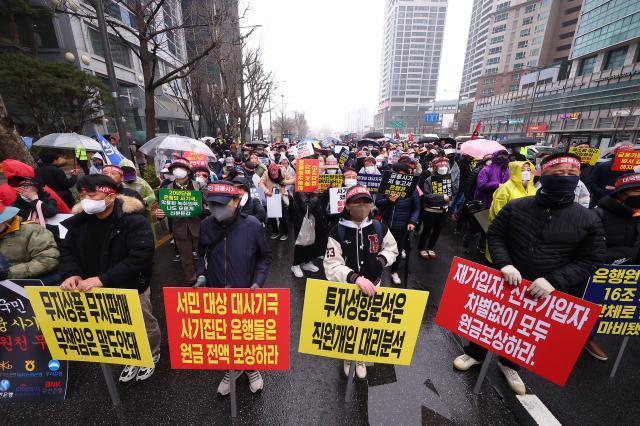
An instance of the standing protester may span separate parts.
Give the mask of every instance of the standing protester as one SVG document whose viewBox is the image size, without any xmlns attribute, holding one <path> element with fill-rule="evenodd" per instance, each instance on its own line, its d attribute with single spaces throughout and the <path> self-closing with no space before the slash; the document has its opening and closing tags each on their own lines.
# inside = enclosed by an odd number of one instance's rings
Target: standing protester
<svg viewBox="0 0 640 426">
<path fill-rule="evenodd" d="M 109 177 L 116 183 L 117 187 L 117 193 L 127 196 L 135 198 L 141 202 L 144 206 L 144 199 L 140 193 L 133 189 L 127 188 L 123 186 L 124 173 L 122 169 L 118 166 L 112 165 L 108 165 L 102 168 L 102 174 Z"/>
<path fill-rule="evenodd" d="M 633 145 L 626 143 L 618 143 L 614 149 L 614 157 L 607 161 L 601 162 L 599 163 L 592 169 L 586 182 L 586 186 L 592 195 L 591 206 L 597 205 L 598 201 L 604 197 L 612 193 L 615 188 L 615 184 L 616 180 L 628 172 L 622 171 L 613 171 L 612 166 L 615 159 L 615 155 L 620 151 L 633 149 Z"/>
<path fill-rule="evenodd" d="M 53 189 L 64 202 L 70 207 L 74 205 L 75 201 L 70 189 L 76 182 L 79 169 L 75 168 L 70 172 L 71 176 L 69 179 L 61 168 L 65 165 L 66 160 L 56 152 L 45 151 L 40 154 L 40 158 L 43 164 L 36 169 L 36 177 L 46 185 Z"/>
<path fill-rule="evenodd" d="M 92 156 L 91 161 L 91 165 L 89 169 L 89 174 L 100 174 L 102 173 L 102 169 L 104 166 L 104 160 L 100 153 L 98 152 L 97 152 Z"/>
<path fill-rule="evenodd" d="M 319 195 L 316 193 L 310 193 L 294 192 L 292 213 L 294 232 L 296 243 L 294 247 L 293 263 L 290 269 L 296 278 L 302 278 L 304 275 L 303 271 L 318 272 L 319 268 L 313 263 L 313 259 L 323 254 L 326 248 L 326 240 L 321 236 L 327 233 L 327 224 L 326 217 L 323 212 Z M 303 221 L 307 215 L 314 221 L 314 240 L 311 245 L 305 246 L 297 244 L 297 240 L 303 224 Z"/>
<path fill-rule="evenodd" d="M 61 252 L 59 272 L 63 280 L 61 289 L 71 291 L 87 291 L 99 287 L 134 289 L 138 291 L 144 321 L 155 367 L 145 368 L 126 366 L 121 373 L 119 380 L 123 382 L 148 379 L 153 373 L 160 357 L 161 332 L 157 321 L 152 312 L 150 297 L 150 279 L 154 254 L 154 241 L 150 226 L 145 217 L 140 213 L 144 208 L 141 202 L 133 198 L 117 193 L 117 186 L 111 178 L 103 175 L 89 175 L 80 179 L 76 186 L 80 194 L 81 203 L 73 208 L 77 214 L 61 223 L 69 230 L 60 247 Z"/>
<path fill-rule="evenodd" d="M 0 281 L 7 279 L 17 279 L 38 278 L 44 275 L 54 272 L 58 262 L 59 252 L 53 234 L 45 228 L 37 224 L 23 222 L 19 215 L 19 208 L 6 206 L 0 202 L 0 263 L 2 267 L 0 271 Z"/>
<path fill-rule="evenodd" d="M 420 256 L 425 259 L 435 259 L 437 255 L 434 249 L 437 242 L 445 219 L 449 204 L 454 194 L 458 192 L 459 182 L 458 180 L 459 174 L 454 179 L 450 172 L 448 159 L 444 157 L 437 157 L 432 162 L 434 174 L 426 178 L 423 187 L 423 200 L 422 223 L 423 227 L 419 242 Z"/>
<path fill-rule="evenodd" d="M 339 222 L 330 232 L 323 264 L 327 279 L 331 281 L 354 284 L 358 286 L 362 292 L 371 297 L 375 294 L 377 288 L 381 283 L 381 276 L 385 266 L 394 264 L 398 255 L 398 248 L 392 232 L 383 224 L 371 218 L 370 212 L 373 207 L 373 199 L 366 186 L 357 185 L 348 190 L 346 196 L 346 203 Z M 365 362 L 356 362 L 355 373 L 359 379 L 365 379 L 367 374 Z M 351 362 L 344 360 L 344 374 L 348 376 Z"/>
<path fill-rule="evenodd" d="M 506 182 L 509 178 L 509 168 L 508 170 L 509 159 L 507 151 L 496 151 L 490 160 L 485 161 L 485 165 L 480 171 L 477 177 L 477 182 L 474 197 L 474 199 L 482 202 L 484 208 L 488 209 L 491 205 L 493 194 L 500 184 Z"/>
<path fill-rule="evenodd" d="M 265 284 L 271 261 L 271 250 L 261 223 L 254 217 L 241 214 L 239 190 L 229 181 L 218 181 L 208 186 L 206 197 L 211 215 L 202 222 L 199 242 L 197 267 L 198 277 L 195 285 L 219 288 L 260 288 Z M 255 393 L 263 389 L 264 383 L 260 373 L 256 371 L 246 371 L 249 381 L 250 392 Z M 218 387 L 217 392 L 222 395 L 230 394 L 230 376 L 227 372 Z"/>
<path fill-rule="evenodd" d="M 183 217 L 185 218 L 174 217 L 172 220 L 172 232 L 176 247 L 179 253 L 185 280 L 191 286 L 196 280 L 196 275 L 194 258 L 194 254 L 198 247 L 198 240 L 200 233 L 200 229 L 201 217 Z M 199 191 L 206 188 L 206 184 L 202 184 L 191 179 L 193 173 L 189 162 L 186 158 L 175 158 L 168 169 L 172 173 L 175 178 L 173 182 L 169 183 L 166 188 L 169 189 Z M 159 208 L 155 210 L 155 217 L 159 220 L 165 219 L 165 212 Z"/>
<path fill-rule="evenodd" d="M 545 298 L 557 288 L 574 296 L 581 297 L 589 277 L 603 261 L 605 250 L 604 231 L 600 220 L 595 213 L 574 202 L 574 192 L 580 175 L 580 158 L 572 154 L 558 153 L 547 157 L 541 163 L 542 175 L 540 181 L 542 185 L 534 197 L 525 197 L 512 201 L 502 208 L 489 228 L 487 239 L 494 267 L 502 272 L 507 283 L 512 286 L 519 285 L 523 278 L 532 281 L 527 293 L 536 298 Z M 462 372 L 481 362 L 487 351 L 478 345 L 471 342 L 465 349 L 465 353 L 454 360 L 454 367 Z M 498 366 L 513 391 L 521 395 L 526 393 L 525 385 L 517 373 L 519 366 L 501 357 Z"/>
<path fill-rule="evenodd" d="M 154 191 L 146 181 L 137 174 L 135 166 L 131 160 L 123 159 L 119 165 L 123 172 L 123 186 L 136 191 L 142 196 L 146 208 L 149 209 L 156 203 L 156 199 Z"/>
<path fill-rule="evenodd" d="M 498 187 L 494 194 L 489 213 L 489 224 L 493 221 L 501 209 L 512 200 L 528 196 L 532 196 L 536 194 L 536 190 L 533 179 L 533 173 L 534 167 L 532 163 L 528 162 L 516 162 L 509 163 L 509 180 Z"/>
<path fill-rule="evenodd" d="M 380 212 L 381 220 L 384 224 L 388 226 L 397 244 L 398 250 L 402 252 L 407 241 L 407 234 L 414 231 L 419 219 L 421 204 L 417 189 L 403 199 L 396 196 L 388 197 L 382 194 L 377 198 L 375 203 Z M 401 284 L 401 280 L 398 274 L 399 266 L 399 262 L 396 262 L 390 267 L 392 282 L 397 285 Z M 393 165 L 393 171 L 402 174 L 410 174 L 411 170 L 407 164 L 399 162 Z"/>
<path fill-rule="evenodd" d="M 288 240 L 288 232 L 289 222 L 288 218 L 290 201 L 286 186 L 295 183 L 295 176 L 288 173 L 286 167 L 280 167 L 276 162 L 269 164 L 267 172 L 262 175 L 259 186 L 264 192 L 267 197 L 273 196 L 277 192 L 281 195 L 282 211 L 282 216 L 279 220 L 274 218 L 269 218 L 268 221 L 272 230 L 271 239 L 279 239 L 282 241 Z"/>
<path fill-rule="evenodd" d="M 242 213 L 248 216 L 253 216 L 262 223 L 265 223 L 266 219 L 266 212 L 259 199 L 255 197 L 251 196 L 250 184 L 248 182 L 247 178 L 238 176 L 231 181 L 239 191 L 241 212 Z"/>
</svg>

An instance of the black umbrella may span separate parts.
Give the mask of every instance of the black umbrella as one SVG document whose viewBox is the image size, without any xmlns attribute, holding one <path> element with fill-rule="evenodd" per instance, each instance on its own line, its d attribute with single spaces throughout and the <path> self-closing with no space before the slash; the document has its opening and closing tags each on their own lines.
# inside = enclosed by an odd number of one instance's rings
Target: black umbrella
<svg viewBox="0 0 640 426">
<path fill-rule="evenodd" d="M 428 143 L 437 142 L 441 139 L 439 137 L 431 136 L 420 136 L 418 139 L 418 143 Z"/>
<path fill-rule="evenodd" d="M 357 143 L 358 147 L 362 147 L 370 145 L 372 145 L 379 148 L 380 147 L 380 143 L 377 140 L 373 139 L 366 138 L 359 140 Z"/>
<path fill-rule="evenodd" d="M 266 147 L 270 144 L 268 142 L 257 140 L 253 140 L 255 141 L 252 141 L 245 143 L 245 146 L 253 147 L 257 147 L 262 146 L 262 147 Z"/>
<path fill-rule="evenodd" d="M 371 139 L 375 140 L 378 139 L 385 138 L 385 136 L 383 133 L 375 131 L 374 131 L 366 133 L 363 137 L 363 139 Z"/>
</svg>

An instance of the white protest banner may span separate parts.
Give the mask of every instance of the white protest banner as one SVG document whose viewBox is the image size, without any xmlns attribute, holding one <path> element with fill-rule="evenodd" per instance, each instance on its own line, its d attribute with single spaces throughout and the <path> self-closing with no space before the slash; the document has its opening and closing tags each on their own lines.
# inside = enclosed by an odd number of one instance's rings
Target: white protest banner
<svg viewBox="0 0 640 426">
<path fill-rule="evenodd" d="M 346 201 L 346 194 L 347 190 L 346 186 L 341 188 L 329 188 L 330 202 L 330 214 L 337 214 L 341 213 L 344 208 Z"/>
<path fill-rule="evenodd" d="M 282 218 L 282 197 L 280 193 L 276 193 L 275 189 L 272 196 L 266 196 L 267 202 L 267 218 Z"/>
</svg>

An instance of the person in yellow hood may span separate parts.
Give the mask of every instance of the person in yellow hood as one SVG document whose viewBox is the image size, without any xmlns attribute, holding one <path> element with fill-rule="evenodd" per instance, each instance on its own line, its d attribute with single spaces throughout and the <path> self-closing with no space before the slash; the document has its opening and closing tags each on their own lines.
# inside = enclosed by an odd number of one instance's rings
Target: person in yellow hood
<svg viewBox="0 0 640 426">
<path fill-rule="evenodd" d="M 493 221 L 499 212 L 506 204 L 512 200 L 528 196 L 532 196 L 536 194 L 536 190 L 534 185 L 533 176 L 534 165 L 528 161 L 522 162 L 517 161 L 509 163 L 509 180 L 498 187 L 493 196 L 493 200 L 490 207 L 489 216 L 489 224 Z"/>
</svg>

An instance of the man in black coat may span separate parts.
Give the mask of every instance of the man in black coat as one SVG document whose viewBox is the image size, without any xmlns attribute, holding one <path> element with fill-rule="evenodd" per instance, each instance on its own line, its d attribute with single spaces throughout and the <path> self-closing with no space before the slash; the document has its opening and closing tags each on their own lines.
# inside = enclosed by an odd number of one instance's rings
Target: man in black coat
<svg viewBox="0 0 640 426">
<path fill-rule="evenodd" d="M 605 250 L 604 231 L 599 217 L 593 212 L 574 202 L 574 192 L 579 180 L 580 168 L 580 158 L 572 154 L 558 153 L 547 157 L 541 162 L 542 175 L 540 180 L 541 186 L 536 195 L 511 201 L 500 211 L 488 230 L 487 239 L 494 267 L 502 272 L 507 283 L 513 286 L 519 285 L 523 278 L 533 281 L 527 292 L 534 298 L 544 298 L 557 289 L 581 298 L 589 277 L 603 261 Z M 454 360 L 454 368 L 464 371 L 481 362 L 486 350 L 472 343 L 465 349 L 465 353 Z M 502 358 L 498 364 L 512 390 L 518 394 L 526 394 L 526 389 L 517 372 L 518 366 Z"/>
<path fill-rule="evenodd" d="M 612 159 L 607 161 L 599 163 L 592 169 L 586 181 L 586 185 L 592 195 L 590 207 L 594 207 L 600 199 L 608 195 L 613 191 L 615 181 L 628 172 L 622 171 L 615 171 L 611 170 L 614 160 Z M 614 150 L 614 154 L 621 150 L 633 149 L 633 145 L 629 144 L 618 144 Z"/>
<path fill-rule="evenodd" d="M 68 231 L 60 246 L 59 271 L 63 281 L 60 287 L 64 290 L 73 291 L 89 291 L 93 288 L 104 287 L 134 289 L 138 291 L 145 325 L 153 358 L 155 365 L 159 361 L 161 335 L 157 320 L 153 315 L 150 299 L 150 278 L 155 246 L 150 226 L 142 213 L 145 207 L 139 200 L 117 193 L 118 185 L 110 178 L 103 175 L 89 175 L 80 179 L 76 185 L 82 202 L 72 208 L 75 215 L 62 223 Z M 145 380 L 153 374 L 155 368 L 142 368 L 127 365 L 120 375 L 120 381 Z"/>
<path fill-rule="evenodd" d="M 45 151 L 40 154 L 40 159 L 43 163 L 35 171 L 36 177 L 42 182 L 55 191 L 66 204 L 70 207 L 74 205 L 75 201 L 69 188 L 73 187 L 77 180 L 78 168 L 74 168 L 71 172 L 71 177 L 68 178 L 65 173 L 61 168 L 65 163 L 65 159 L 57 153 Z"/>
</svg>

